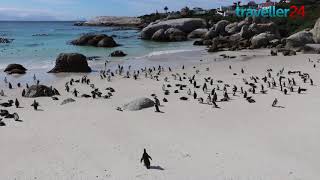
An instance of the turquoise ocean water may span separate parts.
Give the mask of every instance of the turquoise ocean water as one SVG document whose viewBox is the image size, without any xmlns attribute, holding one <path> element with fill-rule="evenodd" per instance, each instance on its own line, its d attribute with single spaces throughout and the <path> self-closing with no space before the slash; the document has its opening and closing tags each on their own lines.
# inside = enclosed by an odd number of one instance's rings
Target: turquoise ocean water
<svg viewBox="0 0 320 180">
<path fill-rule="evenodd" d="M 139 31 L 131 29 L 122 29 L 115 27 L 83 27 L 73 26 L 74 22 L 0 22 L 0 37 L 5 37 L 15 40 L 9 44 L 0 44 L 0 69 L 4 69 L 7 64 L 14 63 L 21 63 L 29 69 L 51 69 L 55 60 L 59 53 L 66 52 L 76 52 L 81 53 L 87 56 L 101 56 L 105 59 L 113 60 L 107 57 L 113 50 L 122 50 L 129 55 L 124 59 L 129 60 L 133 60 L 137 57 L 142 57 L 149 54 L 159 54 L 168 52 L 175 50 L 185 50 L 192 49 L 192 41 L 168 43 L 146 41 L 139 39 Z M 69 45 L 68 42 L 86 33 L 103 33 L 109 35 L 114 35 L 117 43 L 122 44 L 122 46 L 114 48 L 106 48 L 86 47 Z M 34 36 L 38 34 L 45 34 L 45 36 Z"/>
</svg>

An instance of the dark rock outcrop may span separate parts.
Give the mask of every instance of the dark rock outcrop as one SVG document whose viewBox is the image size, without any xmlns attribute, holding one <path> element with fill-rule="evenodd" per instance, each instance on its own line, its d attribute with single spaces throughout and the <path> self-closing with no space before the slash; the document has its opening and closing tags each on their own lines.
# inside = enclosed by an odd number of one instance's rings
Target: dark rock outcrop
<svg viewBox="0 0 320 180">
<path fill-rule="evenodd" d="M 0 37 L 0 45 L 1 43 L 6 44 L 10 43 L 14 40 L 13 39 L 3 38 L 5 37 Z"/>
<path fill-rule="evenodd" d="M 88 46 L 103 47 L 112 48 L 110 47 L 115 47 L 119 46 L 114 40 L 113 38 L 107 35 L 103 34 L 94 35 L 88 34 L 90 35 L 86 34 L 88 35 L 84 35 L 79 38 L 75 40 L 71 41 L 71 44 L 81 46 Z"/>
<path fill-rule="evenodd" d="M 5 68 L 4 72 L 8 73 L 9 74 L 25 74 L 27 70 L 25 67 L 19 64 L 10 64 Z"/>
<path fill-rule="evenodd" d="M 50 69 L 49 73 L 71 72 L 91 72 L 91 68 L 88 65 L 86 56 L 76 53 L 62 53 L 57 57 L 56 61 L 55 66 L 51 71 Z"/>
<path fill-rule="evenodd" d="M 33 98 L 38 97 L 50 97 L 56 95 L 54 89 L 50 87 L 48 87 L 44 85 L 33 85 L 29 87 L 26 91 L 25 97 Z"/>
<path fill-rule="evenodd" d="M 120 50 L 118 50 L 113 52 L 109 55 L 112 57 L 123 57 L 127 55 L 127 54 Z"/>
</svg>

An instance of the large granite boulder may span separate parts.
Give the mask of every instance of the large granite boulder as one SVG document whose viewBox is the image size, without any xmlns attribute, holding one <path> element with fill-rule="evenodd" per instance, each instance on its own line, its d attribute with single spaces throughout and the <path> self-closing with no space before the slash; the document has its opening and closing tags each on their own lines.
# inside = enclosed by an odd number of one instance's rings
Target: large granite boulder
<svg viewBox="0 0 320 180">
<path fill-rule="evenodd" d="M 217 22 L 215 26 L 215 30 L 219 35 L 223 35 L 227 33 L 226 32 L 225 29 L 228 24 L 230 24 L 230 22 L 226 20 L 222 20 L 218 22 Z"/>
<path fill-rule="evenodd" d="M 315 43 L 320 43 L 320 17 L 316 22 L 313 29 L 313 36 Z"/>
<path fill-rule="evenodd" d="M 191 32 L 188 36 L 188 38 L 192 39 L 193 38 L 200 38 L 204 36 L 208 31 L 208 29 L 202 28 L 198 29 L 197 29 Z"/>
<path fill-rule="evenodd" d="M 151 40 L 156 41 L 168 41 L 167 37 L 165 35 L 165 30 L 163 29 L 159 29 L 159 30 L 155 32 L 152 36 Z"/>
<path fill-rule="evenodd" d="M 8 73 L 9 74 L 25 74 L 27 70 L 25 67 L 19 64 L 10 64 L 5 68 L 4 72 Z"/>
<path fill-rule="evenodd" d="M 302 50 L 303 53 L 308 54 L 320 54 L 320 44 L 305 44 Z"/>
<path fill-rule="evenodd" d="M 154 33 L 160 29 L 162 29 L 166 30 L 170 28 L 176 28 L 185 33 L 188 34 L 196 29 L 200 28 L 204 28 L 206 27 L 206 23 L 203 19 L 197 18 L 183 18 L 179 19 L 174 19 L 162 21 L 159 21 L 151 23 L 141 31 L 141 38 L 144 39 L 151 39 Z"/>
<path fill-rule="evenodd" d="M 250 31 L 252 30 L 249 30 L 249 26 L 247 25 L 243 25 L 240 32 L 240 36 L 245 39 L 248 39 L 252 38 L 255 34 Z"/>
<path fill-rule="evenodd" d="M 91 68 L 88 65 L 86 56 L 76 53 L 62 53 L 57 57 L 56 61 L 55 66 L 51 71 L 50 69 L 49 73 L 71 72 L 91 72 Z"/>
<path fill-rule="evenodd" d="M 238 26 L 239 23 L 238 22 L 234 22 L 234 23 L 229 24 L 225 27 L 225 31 L 229 34 L 234 34 L 240 31 L 241 29 L 242 28 Z"/>
<path fill-rule="evenodd" d="M 44 85 L 33 85 L 29 87 L 26 91 L 25 97 L 33 98 L 38 97 L 50 97 L 56 95 L 54 89 L 52 87 L 48 87 Z"/>
<path fill-rule="evenodd" d="M 266 47 L 269 43 L 269 41 L 276 39 L 276 35 L 273 34 L 269 32 L 265 33 L 263 33 L 256 35 L 253 37 L 252 36 L 251 43 L 251 48 L 259 48 Z"/>
<path fill-rule="evenodd" d="M 123 108 L 124 110 L 137 111 L 142 109 L 149 108 L 154 106 L 154 101 L 152 101 L 152 100 L 148 98 L 142 97 L 143 98 L 139 98 L 132 101 L 124 105 Z"/>
<path fill-rule="evenodd" d="M 298 48 L 302 47 L 306 44 L 310 44 L 314 43 L 313 36 L 313 34 L 311 32 L 307 31 L 301 31 L 289 36 L 286 40 L 286 48 Z"/>
<path fill-rule="evenodd" d="M 219 35 L 217 31 L 216 30 L 215 26 L 213 26 L 213 27 L 209 29 L 209 31 L 205 34 L 203 38 L 209 40 L 207 39 L 211 39 L 217 37 Z"/>
<path fill-rule="evenodd" d="M 109 47 L 107 48 L 119 46 L 114 40 L 113 38 L 104 34 L 92 35 L 94 34 L 86 34 L 88 35 L 84 35 L 79 38 L 72 41 L 71 40 L 71 44 L 81 46 L 87 46 L 104 47 Z"/>
<path fill-rule="evenodd" d="M 112 57 L 123 57 L 127 55 L 127 54 L 120 50 L 118 50 L 113 52 L 109 55 Z"/>
<path fill-rule="evenodd" d="M 187 40 L 187 38 L 186 33 L 185 33 L 180 30 L 176 28 L 170 28 L 168 29 L 164 32 L 165 38 L 166 36 L 168 40 L 171 41 L 183 41 Z"/>
<path fill-rule="evenodd" d="M 271 32 L 271 33 L 276 35 L 279 36 L 279 32 L 276 24 L 272 22 L 269 23 L 259 24 L 254 23 L 249 26 L 249 31 L 255 35 L 258 34 L 265 32 Z"/>
</svg>

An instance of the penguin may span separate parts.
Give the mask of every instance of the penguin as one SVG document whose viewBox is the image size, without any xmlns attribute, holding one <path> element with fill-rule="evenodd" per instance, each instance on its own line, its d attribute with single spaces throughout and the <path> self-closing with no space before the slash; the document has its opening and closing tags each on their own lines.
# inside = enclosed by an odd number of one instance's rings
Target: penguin
<svg viewBox="0 0 320 180">
<path fill-rule="evenodd" d="M 2 120 L 4 119 L 0 118 L 0 126 L 6 126 L 6 125 Z"/>
<path fill-rule="evenodd" d="M 25 97 L 26 92 L 24 88 L 22 92 L 22 97 Z"/>
<path fill-rule="evenodd" d="M 11 83 L 9 81 L 8 88 L 11 89 L 13 88 Z"/>
<path fill-rule="evenodd" d="M 2 103 L 1 102 L 0 106 L 5 107 L 11 107 L 13 105 L 13 101 L 12 100 L 8 100 L 8 102 Z"/>
<path fill-rule="evenodd" d="M 187 92 L 188 95 L 191 95 L 191 89 L 189 88 Z"/>
<path fill-rule="evenodd" d="M 15 104 L 16 108 L 19 108 L 20 104 L 17 98 L 15 100 Z"/>
<path fill-rule="evenodd" d="M 159 107 L 160 106 L 160 102 L 158 98 L 156 97 L 154 97 L 155 105 L 156 103 Z"/>
<path fill-rule="evenodd" d="M 276 106 L 278 102 L 277 98 L 276 97 L 272 104 L 272 107 L 276 107 Z"/>
<path fill-rule="evenodd" d="M 197 93 L 194 91 L 193 95 L 194 99 L 197 99 Z"/>
<path fill-rule="evenodd" d="M 152 160 L 152 159 L 146 151 L 146 150 L 145 148 L 142 156 L 142 157 L 140 161 L 141 164 L 142 162 L 143 161 L 146 168 L 149 169 L 150 169 L 150 160 Z"/>
<path fill-rule="evenodd" d="M 5 96 L 5 95 L 3 90 L 0 91 L 0 96 Z"/>
<path fill-rule="evenodd" d="M 167 102 L 169 101 L 165 98 L 163 98 L 163 102 Z"/>
<path fill-rule="evenodd" d="M 244 91 L 244 96 L 242 97 L 247 98 L 247 91 Z"/>
<path fill-rule="evenodd" d="M 33 103 L 34 104 L 30 105 L 34 107 L 34 110 L 38 110 L 38 106 L 40 106 L 38 102 L 37 102 L 35 99 Z"/>
<path fill-rule="evenodd" d="M 214 108 L 219 108 L 219 106 L 217 105 L 215 101 L 212 102 Z"/>
<path fill-rule="evenodd" d="M 154 105 L 155 107 L 155 112 L 161 112 L 159 108 L 159 106 L 156 102 Z"/>
<path fill-rule="evenodd" d="M 75 97 L 77 97 L 79 92 L 75 89 L 74 89 L 73 93 Z"/>
<path fill-rule="evenodd" d="M 68 85 L 68 84 L 65 85 L 65 89 L 68 93 L 70 90 L 70 89 Z"/>
</svg>

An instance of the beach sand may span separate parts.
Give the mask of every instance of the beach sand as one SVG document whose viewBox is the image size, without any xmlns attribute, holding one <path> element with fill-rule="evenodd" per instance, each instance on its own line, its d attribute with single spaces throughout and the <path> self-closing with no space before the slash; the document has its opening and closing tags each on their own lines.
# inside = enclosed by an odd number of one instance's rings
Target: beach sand
<svg viewBox="0 0 320 180">
<path fill-rule="evenodd" d="M 31 105 L 34 99 L 21 97 L 22 88 L 8 89 L 1 79 L 0 89 L 5 88 L 6 97 L 1 97 L 1 102 L 18 97 L 23 108 L 6 108 L 11 112 L 17 112 L 23 122 L 16 122 L 11 119 L 5 119 L 6 126 L 0 128 L 0 179 L 28 180 L 32 179 L 61 180 L 124 179 L 207 180 L 315 180 L 319 179 L 320 145 L 319 141 L 320 133 L 319 89 L 320 65 L 317 61 L 318 55 L 301 55 L 286 57 L 280 55 L 275 57 L 267 56 L 270 50 L 254 50 L 256 51 L 222 52 L 211 54 L 201 53 L 184 56 L 191 61 L 184 62 L 183 59 L 166 57 L 149 59 L 149 65 L 159 66 L 165 58 L 168 62 L 179 60 L 180 64 L 171 73 L 167 70 L 161 74 L 158 81 L 142 76 L 137 80 L 125 78 L 118 76 L 110 82 L 103 80 L 95 73 L 87 75 L 103 93 L 107 87 L 113 87 L 116 91 L 111 99 L 76 98 L 64 90 L 64 84 L 72 78 L 80 79 L 83 74 L 61 74 L 56 80 L 41 83 L 48 85 L 52 85 L 60 91 L 59 102 L 47 97 L 36 98 L 40 105 L 41 111 L 34 111 Z M 173 93 L 176 84 L 181 83 L 193 88 L 186 79 L 182 82 L 173 79 L 172 73 L 186 74 L 190 77 L 200 70 L 196 77 L 198 85 L 202 85 L 206 77 L 212 77 L 215 81 L 214 86 L 207 86 L 210 90 L 217 85 L 217 80 L 222 80 L 221 90 L 224 84 L 230 84 L 229 93 L 233 85 L 242 86 L 248 89 L 241 79 L 246 78 L 249 82 L 252 75 L 262 78 L 266 75 L 269 68 L 273 69 L 272 75 L 276 78 L 276 73 L 285 67 L 284 76 L 295 78 L 298 85 L 309 90 L 301 95 L 296 92 L 285 95 L 277 88 L 272 90 L 266 87 L 267 94 L 258 93 L 252 96 L 257 102 L 251 104 L 246 101 L 239 92 L 228 102 L 218 102 L 220 109 L 214 108 L 210 105 L 199 103 L 187 94 L 187 89 L 177 94 Z M 116 108 L 138 97 L 150 97 L 154 92 L 161 101 L 160 110 L 165 113 L 155 113 L 155 108 L 149 108 L 138 111 L 117 111 Z M 308 83 L 304 84 L 298 75 L 287 76 L 288 71 L 300 70 L 309 73 L 314 81 L 314 87 Z M 148 170 L 140 162 L 144 147 L 153 159 L 151 162 L 152 168 Z M 71 89 L 76 88 L 82 93 L 90 94 L 91 88 L 77 83 Z M 165 96 L 162 90 L 163 84 L 171 84 L 170 95 Z M 230 55 L 238 55 L 236 59 L 223 59 L 219 55 L 224 53 Z M 60 106 L 63 99 L 74 98 L 76 102 Z M 270 106 L 276 97 L 279 101 L 278 105 L 285 108 L 277 108 Z M 195 89 L 200 97 L 207 98 L 201 89 Z M 189 97 L 188 101 L 178 100 L 183 96 Z M 19 78 L 8 77 L 9 80 L 19 81 Z M 170 78 L 168 83 L 163 82 L 164 77 Z M 161 102 L 164 97 L 168 98 L 168 103 Z M 218 91 L 219 98 L 222 98 L 222 91 Z M 308 63 L 308 57 L 315 62 Z M 181 69 L 182 64 L 186 65 L 185 70 Z M 246 71 L 241 75 L 241 67 Z M 314 69 L 313 64 L 319 66 Z"/>
</svg>

